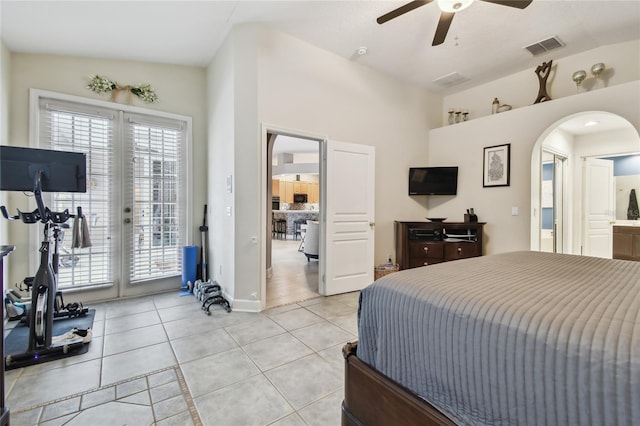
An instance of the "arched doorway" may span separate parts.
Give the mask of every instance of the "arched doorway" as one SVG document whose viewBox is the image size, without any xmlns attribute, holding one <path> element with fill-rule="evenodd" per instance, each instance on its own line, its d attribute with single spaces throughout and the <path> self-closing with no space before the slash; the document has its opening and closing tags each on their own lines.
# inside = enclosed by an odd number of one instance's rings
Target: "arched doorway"
<svg viewBox="0 0 640 426">
<path fill-rule="evenodd" d="M 576 254 L 591 254 L 587 238 L 589 227 L 585 215 L 585 198 L 595 194 L 595 190 L 589 189 L 585 183 L 586 160 L 599 158 L 616 159 L 640 156 L 640 138 L 636 129 L 625 119 L 615 114 L 603 111 L 586 111 L 565 117 L 557 121 L 543 132 L 533 147 L 531 163 L 531 205 L 533 206 L 531 220 L 531 249 Z M 616 220 L 622 220 L 621 209 L 614 206 L 609 213 L 610 218 L 602 230 L 610 232 L 610 223 Z M 638 182 L 636 186 L 640 188 L 640 169 L 636 175 L 622 179 L 614 178 L 614 180 Z M 618 206 L 628 190 L 615 191 Z M 615 215 L 617 209 L 619 214 Z"/>
</svg>

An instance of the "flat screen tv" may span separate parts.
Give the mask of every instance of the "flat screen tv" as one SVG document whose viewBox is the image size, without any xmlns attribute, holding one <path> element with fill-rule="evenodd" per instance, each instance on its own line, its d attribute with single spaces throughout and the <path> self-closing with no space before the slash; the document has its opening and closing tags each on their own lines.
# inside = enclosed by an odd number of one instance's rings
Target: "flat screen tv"
<svg viewBox="0 0 640 426">
<path fill-rule="evenodd" d="M 0 191 L 35 191 L 35 178 L 39 175 L 41 192 L 86 192 L 86 155 L 82 153 L 9 146 L 0 146 Z"/>
<path fill-rule="evenodd" d="M 457 191 L 457 184 L 458 166 L 450 167 L 422 167 L 410 168 L 409 173 L 409 178 L 408 191 L 409 195 L 456 195 Z"/>
</svg>

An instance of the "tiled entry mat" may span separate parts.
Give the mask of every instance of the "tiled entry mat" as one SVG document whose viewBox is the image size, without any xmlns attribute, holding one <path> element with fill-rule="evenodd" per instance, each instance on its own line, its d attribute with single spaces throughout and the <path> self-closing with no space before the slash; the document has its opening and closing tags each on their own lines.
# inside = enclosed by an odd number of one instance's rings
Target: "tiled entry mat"
<svg viewBox="0 0 640 426">
<path fill-rule="evenodd" d="M 153 425 L 184 425 L 203 426 L 202 422 L 197 412 L 192 398 L 180 369 L 174 366 L 96 389 L 88 391 L 10 413 L 11 423 L 49 426 L 58 425 L 117 424 Z"/>
</svg>

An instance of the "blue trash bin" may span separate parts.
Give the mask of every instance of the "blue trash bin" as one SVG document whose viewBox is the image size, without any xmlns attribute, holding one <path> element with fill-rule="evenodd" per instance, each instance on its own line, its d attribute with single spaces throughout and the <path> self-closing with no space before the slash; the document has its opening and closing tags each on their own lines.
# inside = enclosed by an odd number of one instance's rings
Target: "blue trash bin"
<svg viewBox="0 0 640 426">
<path fill-rule="evenodd" d="M 183 246 L 182 259 L 182 288 L 187 288 L 189 280 L 192 284 L 195 282 L 197 274 L 197 260 L 198 246 Z"/>
</svg>

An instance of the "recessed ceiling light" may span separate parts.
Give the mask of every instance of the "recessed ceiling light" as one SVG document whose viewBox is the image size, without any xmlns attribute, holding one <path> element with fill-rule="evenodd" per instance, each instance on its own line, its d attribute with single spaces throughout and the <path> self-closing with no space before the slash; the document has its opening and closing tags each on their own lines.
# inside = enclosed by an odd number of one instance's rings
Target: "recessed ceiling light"
<svg viewBox="0 0 640 426">
<path fill-rule="evenodd" d="M 584 123 L 585 128 L 586 127 L 592 127 L 597 125 L 601 122 L 593 120 L 590 120 Z"/>
<path fill-rule="evenodd" d="M 368 50 L 367 47 L 362 46 L 364 47 L 359 47 L 356 51 L 357 54 L 361 56 L 367 54 Z"/>
</svg>

